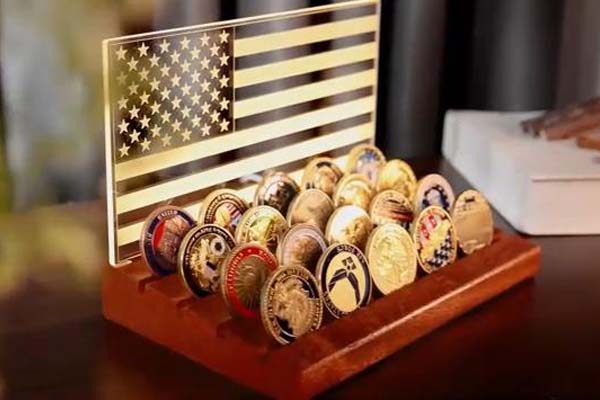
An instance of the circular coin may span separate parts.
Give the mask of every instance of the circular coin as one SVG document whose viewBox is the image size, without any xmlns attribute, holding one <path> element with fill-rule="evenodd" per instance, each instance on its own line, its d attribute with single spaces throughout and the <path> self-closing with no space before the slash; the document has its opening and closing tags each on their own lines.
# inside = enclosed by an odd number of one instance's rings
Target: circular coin
<svg viewBox="0 0 600 400">
<path fill-rule="evenodd" d="M 301 192 L 297 195 L 290 205 L 287 216 L 287 220 L 290 225 L 294 225 L 300 223 L 312 223 L 324 232 L 328 220 L 335 208 L 333 202 L 329 196 L 322 191 L 317 189 L 309 189 Z"/>
<path fill-rule="evenodd" d="M 178 264 L 180 274 L 189 290 L 194 294 L 198 296 L 215 292 L 219 286 L 220 266 L 227 255 L 235 245 L 234 237 L 226 229 L 214 224 L 193 227 L 183 239 L 179 252 L 179 259 Z"/>
<path fill-rule="evenodd" d="M 286 215 L 290 204 L 293 199 L 300 190 L 300 188 L 294 180 L 286 174 L 282 172 L 275 172 L 266 175 L 258 185 L 254 199 L 254 206 L 265 205 L 270 206 L 278 210 L 284 215 Z"/>
<path fill-rule="evenodd" d="M 414 281 L 416 277 L 417 267 L 417 257 L 413 242 L 408 232 L 402 227 L 393 223 L 388 223 L 377 228 L 373 231 L 367 244 L 366 254 L 373 282 L 380 292 L 386 295 Z"/>
<path fill-rule="evenodd" d="M 299 265 L 313 272 L 320 257 L 327 247 L 327 243 L 319 228 L 311 224 L 304 223 L 292 226 L 281 240 L 277 249 L 277 256 L 280 264 L 288 266 Z"/>
<path fill-rule="evenodd" d="M 454 200 L 454 193 L 451 186 L 444 177 L 438 174 L 431 174 L 424 177 L 419 181 L 415 197 L 415 212 L 418 213 L 427 207 L 432 206 L 438 206 L 449 212 Z"/>
<path fill-rule="evenodd" d="M 491 209 L 487 201 L 482 194 L 475 190 L 467 190 L 458 196 L 453 205 L 451 215 L 457 230 L 458 242 L 461 248 L 465 254 L 469 254 L 490 244 L 493 239 L 493 229 L 494 227 Z"/>
<path fill-rule="evenodd" d="M 227 228 L 233 235 L 241 217 L 248 208 L 248 204 L 235 191 L 228 189 L 218 189 L 206 196 L 203 202 L 198 219 L 200 225 L 209 224 L 214 224 Z"/>
<path fill-rule="evenodd" d="M 277 269 L 269 276 L 262 289 L 260 305 L 261 317 L 265 329 L 278 342 L 282 344 L 288 344 L 304 334 L 318 329 L 321 325 L 323 312 L 323 305 L 316 280 L 308 270 L 299 266 L 290 266 Z"/>
<path fill-rule="evenodd" d="M 406 229 L 409 229 L 414 217 L 413 207 L 411 202 L 402 194 L 398 191 L 391 189 L 378 193 L 373 199 L 370 206 L 370 215 L 372 220 L 375 225 L 382 225 L 386 223 L 395 223 L 400 225 Z"/>
<path fill-rule="evenodd" d="M 301 186 L 305 189 L 318 189 L 324 192 L 329 196 L 333 196 L 336 185 L 343 176 L 341 169 L 337 166 L 332 158 L 324 157 L 320 157 L 310 161 L 307 165 L 304 170 Z"/>
<path fill-rule="evenodd" d="M 335 207 L 340 207 L 346 205 L 355 205 L 364 209 L 367 210 L 371 201 L 371 200 L 375 193 L 371 184 L 365 176 L 358 174 L 351 174 L 345 176 L 339 181 L 333 196 Z"/>
<path fill-rule="evenodd" d="M 379 172 L 377 179 L 376 188 L 378 192 L 388 189 L 394 189 L 400 192 L 407 198 L 412 201 L 417 185 L 417 179 L 411 167 L 405 162 L 399 159 L 395 159 L 387 162 Z"/>
<path fill-rule="evenodd" d="M 431 273 L 455 261 L 457 254 L 457 240 L 455 227 L 448 213 L 440 207 L 436 206 L 430 206 L 423 210 L 416 219 L 413 225 L 413 239 L 417 253 L 419 263 L 425 272 Z"/>
<path fill-rule="evenodd" d="M 156 274 L 162 276 L 169 274 L 177 270 L 177 256 L 180 244 L 183 238 L 190 229 L 195 225 L 195 221 L 184 209 L 173 206 L 165 206 L 157 209 L 148 216 L 142 230 L 140 242 L 140 248 L 142 256 L 149 268 Z"/>
<path fill-rule="evenodd" d="M 244 214 L 241 219 L 237 228 L 235 238 L 238 243 L 257 242 L 267 247 L 270 251 L 275 252 L 280 239 L 283 234 L 288 228 L 288 223 L 278 210 L 272 207 L 263 205 L 250 208 Z"/>
<path fill-rule="evenodd" d="M 350 173 L 357 173 L 365 175 L 372 183 L 375 183 L 379 169 L 385 165 L 386 159 L 383 153 L 376 146 L 365 144 L 363 145 L 359 145 L 353 148 L 348 155 L 347 172 Z"/>
<path fill-rule="evenodd" d="M 371 299 L 372 283 L 367 261 L 363 253 L 355 246 L 348 244 L 334 244 L 327 249 L 320 259 L 316 271 L 316 275 L 326 308 L 333 317 L 339 318 L 359 308 L 367 305 Z"/>
<path fill-rule="evenodd" d="M 345 243 L 355 245 L 360 249 L 364 249 L 369 236 L 373 228 L 372 222 L 368 214 L 362 208 L 354 206 L 343 206 L 335 211 L 330 218 L 327 225 L 325 236 L 330 244 L 339 243 Z"/>
<path fill-rule="evenodd" d="M 221 287 L 221 292 L 224 299 L 230 310 L 236 315 L 248 318 L 255 318 L 259 316 L 260 299 L 260 295 L 262 287 L 269 273 L 277 269 L 278 265 L 276 258 L 268 249 L 257 243 L 250 243 L 239 245 L 232 250 L 222 264 L 220 275 Z"/>
</svg>

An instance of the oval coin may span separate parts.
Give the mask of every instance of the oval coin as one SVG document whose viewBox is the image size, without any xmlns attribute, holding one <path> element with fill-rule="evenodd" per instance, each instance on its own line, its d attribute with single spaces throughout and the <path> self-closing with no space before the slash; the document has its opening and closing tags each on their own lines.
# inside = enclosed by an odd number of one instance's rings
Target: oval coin
<svg viewBox="0 0 600 400">
<path fill-rule="evenodd" d="M 348 156 L 347 171 L 349 173 L 357 173 L 366 176 L 370 182 L 375 183 L 379 170 L 386 164 L 386 159 L 383 153 L 374 145 L 365 144 L 363 145 L 359 145 L 355 147 L 350 151 Z"/>
<path fill-rule="evenodd" d="M 318 189 L 324 192 L 329 196 L 333 196 L 337 183 L 343 176 L 342 170 L 337 166 L 332 158 L 326 157 L 320 157 L 310 161 L 305 168 L 301 184 L 302 188 L 307 189 Z"/>
<path fill-rule="evenodd" d="M 456 230 L 450 216 L 443 208 L 436 206 L 430 206 L 423 210 L 419 215 L 415 221 L 412 228 L 412 233 L 419 264 L 425 272 L 431 273 L 455 261 L 457 254 L 457 241 Z"/>
<path fill-rule="evenodd" d="M 254 199 L 254 206 L 265 205 L 270 206 L 278 210 L 284 215 L 286 215 L 290 204 L 300 190 L 300 188 L 294 180 L 286 174 L 282 172 L 274 172 L 266 175 L 260 183 L 258 184 Z"/>
<path fill-rule="evenodd" d="M 308 189 L 299 193 L 292 202 L 288 210 L 287 219 L 289 225 L 293 225 L 301 223 L 309 223 L 313 224 L 323 231 L 326 229 L 327 222 L 335 209 L 334 204 L 330 197 L 322 191 L 317 189 Z"/>
<path fill-rule="evenodd" d="M 417 179 L 410 165 L 403 161 L 398 159 L 394 159 L 387 162 L 380 170 L 377 178 L 376 187 L 378 192 L 389 189 L 395 189 L 412 201 L 417 185 Z"/>
<path fill-rule="evenodd" d="M 326 229 L 325 236 L 330 244 L 339 243 L 343 243 L 355 245 L 360 249 L 364 249 L 366 245 L 369 236 L 373 228 L 372 222 L 368 214 L 362 208 L 354 206 L 345 206 L 336 210 L 331 216 Z"/>
<path fill-rule="evenodd" d="M 415 196 L 415 213 L 418 213 L 427 207 L 432 206 L 438 206 L 449 212 L 454 200 L 455 196 L 452 188 L 446 179 L 442 176 L 438 174 L 429 174 L 421 179 L 418 184 Z"/>
<path fill-rule="evenodd" d="M 280 242 L 277 251 L 277 256 L 280 264 L 288 266 L 299 265 L 311 271 L 315 270 L 318 260 L 327 247 L 327 243 L 321 231 L 316 226 L 306 223 L 292 226 L 284 236 Z"/>
<path fill-rule="evenodd" d="M 368 210 L 371 200 L 375 193 L 371 184 L 365 176 L 358 174 L 350 174 L 342 178 L 338 183 L 333 198 L 335 207 L 340 207 L 346 205 L 354 205 L 362 208 Z"/>
<path fill-rule="evenodd" d="M 272 207 L 263 205 L 250 208 L 244 214 L 240 220 L 235 236 L 237 243 L 242 243 L 257 242 L 265 246 L 273 253 L 276 251 L 280 238 L 288 228 L 288 224 L 286 220 L 279 211 Z"/>
<path fill-rule="evenodd" d="M 233 234 L 244 212 L 248 209 L 248 205 L 234 190 L 226 189 L 218 189 L 207 195 L 203 201 L 199 216 L 199 225 L 210 224 L 215 224 L 226 228 Z"/>
<path fill-rule="evenodd" d="M 489 245 L 493 241 L 494 226 L 492 214 L 489 204 L 483 195 L 475 190 L 467 190 L 459 195 L 455 201 L 451 211 L 452 218 L 456 227 L 459 245 L 465 254 L 471 254 L 475 251 Z"/>
<path fill-rule="evenodd" d="M 398 224 L 406 229 L 410 229 L 410 226 L 414 218 L 414 213 L 412 204 L 401 192 L 391 189 L 378 193 L 373 199 L 370 206 L 369 213 L 372 220 L 375 225 L 382 225 L 388 223 L 394 223 Z"/>
</svg>

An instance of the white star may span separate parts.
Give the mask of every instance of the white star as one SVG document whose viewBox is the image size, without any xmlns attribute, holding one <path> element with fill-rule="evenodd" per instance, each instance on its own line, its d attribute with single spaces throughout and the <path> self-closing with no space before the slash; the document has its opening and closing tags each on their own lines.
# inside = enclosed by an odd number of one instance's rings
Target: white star
<svg viewBox="0 0 600 400">
<path fill-rule="evenodd" d="M 207 57 L 205 57 L 200 61 L 202 69 L 207 69 L 208 71 L 210 61 Z"/>
<path fill-rule="evenodd" d="M 179 109 L 180 107 L 181 99 L 176 96 L 172 101 L 172 105 L 173 109 Z"/>
<path fill-rule="evenodd" d="M 202 136 L 209 136 L 210 134 L 210 126 L 208 124 L 204 124 L 202 128 L 201 127 L 202 132 Z"/>
<path fill-rule="evenodd" d="M 166 147 L 171 145 L 171 136 L 169 135 L 166 136 L 161 138 L 163 147 Z"/>
<path fill-rule="evenodd" d="M 211 68 L 210 74 L 211 72 L 211 77 L 214 79 L 218 79 L 219 69 L 215 67 L 214 66 L 212 70 Z"/>
<path fill-rule="evenodd" d="M 129 123 L 128 123 L 123 119 L 120 125 L 118 125 L 121 134 L 122 133 L 127 133 L 128 129 Z"/>
<path fill-rule="evenodd" d="M 224 118 L 220 124 L 220 132 L 225 132 L 229 130 L 229 127 L 230 121 Z"/>
<path fill-rule="evenodd" d="M 186 37 L 185 36 L 181 42 L 181 49 L 187 49 L 189 48 L 190 40 Z"/>
<path fill-rule="evenodd" d="M 130 148 L 130 146 L 127 146 L 124 142 L 121 147 L 120 149 L 119 147 L 120 156 L 121 158 L 127 156 L 128 156 L 128 152 Z"/>
<path fill-rule="evenodd" d="M 209 44 L 209 40 L 210 38 L 205 32 L 204 35 L 200 38 L 202 47 L 203 46 L 208 46 Z"/>
<path fill-rule="evenodd" d="M 170 55 L 171 59 L 171 64 L 175 64 L 179 63 L 180 53 L 176 51 L 175 51 Z"/>
<path fill-rule="evenodd" d="M 165 64 L 160 70 L 162 75 L 162 77 L 168 77 L 170 69 L 170 67 Z"/>
<path fill-rule="evenodd" d="M 146 138 L 140 143 L 143 152 L 150 151 L 150 147 L 151 141 L 150 141 Z"/>
<path fill-rule="evenodd" d="M 157 125 L 153 127 L 150 130 L 153 138 L 156 137 L 160 137 L 160 126 Z"/>
<path fill-rule="evenodd" d="M 198 71 L 194 71 L 191 75 L 192 83 L 196 83 L 199 82 L 199 79 L 201 75 Z"/>
<path fill-rule="evenodd" d="M 116 51 L 117 59 L 118 60 L 125 60 L 125 56 L 127 52 L 127 50 L 122 47 L 124 46 L 120 46 L 118 50 Z"/>
<path fill-rule="evenodd" d="M 191 110 L 189 107 L 185 106 L 181 111 L 182 117 L 187 118 L 189 118 Z"/>
<path fill-rule="evenodd" d="M 122 98 L 118 100 L 118 108 L 121 109 L 127 109 L 127 107 L 128 99 L 127 99 L 124 97 L 122 97 Z"/>
<path fill-rule="evenodd" d="M 156 54 L 153 54 L 149 59 L 151 67 L 155 67 L 154 66 L 158 67 L 159 64 L 158 63 L 160 59 Z"/>
<path fill-rule="evenodd" d="M 119 85 L 124 85 L 126 82 L 127 77 L 125 73 L 122 70 L 121 72 L 117 78 L 117 81 Z"/>
<path fill-rule="evenodd" d="M 201 97 L 198 93 L 194 93 L 194 94 L 192 97 L 191 95 L 192 105 L 196 105 L 199 104 L 199 101 Z"/>
<path fill-rule="evenodd" d="M 179 120 L 175 120 L 172 124 L 173 133 L 174 132 L 179 132 L 181 129 L 181 122 Z"/>
<path fill-rule="evenodd" d="M 211 122 L 214 123 L 218 123 L 219 121 L 219 114 L 215 109 L 211 115 Z"/>
<path fill-rule="evenodd" d="M 211 56 L 218 56 L 219 46 L 215 44 L 210 48 L 211 54 Z"/>
<path fill-rule="evenodd" d="M 192 127 L 198 127 L 200 126 L 201 118 L 200 116 L 196 115 L 195 116 L 192 120 Z"/>
<path fill-rule="evenodd" d="M 138 49 L 140 57 L 149 55 L 148 54 L 149 46 L 148 46 L 144 43 L 142 43 L 142 45 L 138 47 Z"/>
<path fill-rule="evenodd" d="M 229 108 L 230 99 L 229 101 L 227 98 L 223 98 L 221 102 L 220 103 L 220 107 L 221 111 L 228 110 Z"/>
<path fill-rule="evenodd" d="M 144 91 L 145 92 L 141 95 L 140 96 L 140 105 L 148 104 L 150 95 L 146 92 Z"/>
<path fill-rule="evenodd" d="M 166 111 L 162 114 L 161 115 L 161 119 L 163 123 L 167 123 L 170 122 L 171 113 L 165 110 Z"/>
<path fill-rule="evenodd" d="M 180 83 L 181 77 L 177 74 L 175 74 L 171 79 L 172 86 L 177 87 L 181 84 Z"/>
<path fill-rule="evenodd" d="M 228 86 L 228 84 L 229 78 L 227 76 L 223 75 L 222 75 L 219 81 L 222 89 Z"/>
<path fill-rule="evenodd" d="M 165 40 L 167 39 L 164 39 L 162 43 L 159 46 L 161 50 L 161 53 L 165 53 L 168 52 L 170 45 L 170 43 Z"/>
<path fill-rule="evenodd" d="M 182 72 L 187 73 L 185 72 L 189 73 L 189 68 L 191 64 L 186 60 L 181 64 L 181 66 Z"/>
<path fill-rule="evenodd" d="M 148 78 L 149 71 L 145 68 L 144 68 L 139 72 L 140 78 L 140 80 L 143 81 L 147 80 Z"/>
<path fill-rule="evenodd" d="M 148 117 L 144 115 L 144 116 L 140 121 L 142 128 L 147 128 L 149 127 L 150 119 Z"/>
<path fill-rule="evenodd" d="M 137 108 L 134 104 L 134 106 L 133 108 L 129 110 L 131 118 L 133 119 L 136 118 L 136 119 L 139 118 L 138 114 L 140 110 L 141 109 Z"/>
<path fill-rule="evenodd" d="M 129 71 L 132 71 L 137 70 L 137 63 L 139 62 L 132 57 L 128 63 L 127 63 L 129 67 Z"/>
<path fill-rule="evenodd" d="M 211 100 L 214 101 L 218 101 L 219 95 L 219 91 L 216 89 L 214 89 L 211 93 Z"/>
<path fill-rule="evenodd" d="M 191 87 L 186 83 L 181 89 L 183 95 L 188 96 L 190 95 Z"/>
<path fill-rule="evenodd" d="M 206 80 L 205 80 L 200 84 L 203 93 L 206 92 L 208 92 L 210 88 L 210 82 L 209 82 Z"/>
<path fill-rule="evenodd" d="M 170 91 L 166 86 L 161 93 L 161 100 L 169 100 L 170 96 Z"/>
<path fill-rule="evenodd" d="M 206 102 L 205 101 L 201 107 L 203 116 L 205 114 L 209 114 L 210 112 L 210 104 Z"/>
<path fill-rule="evenodd" d="M 134 129 L 132 133 L 129 135 L 132 144 L 138 142 L 139 142 L 139 137 L 141 133 L 135 129 Z"/>
<path fill-rule="evenodd" d="M 151 90 L 154 91 L 158 91 L 159 89 L 160 80 L 159 82 L 155 77 L 150 83 Z"/>
<path fill-rule="evenodd" d="M 137 84 L 132 83 L 128 88 L 130 96 L 131 95 L 137 94 L 138 86 Z"/>
<path fill-rule="evenodd" d="M 230 34 L 224 30 L 219 35 L 221 43 L 226 43 L 228 42 L 228 38 Z"/>
<path fill-rule="evenodd" d="M 152 115 L 154 115 L 161 112 L 160 111 L 161 104 L 156 101 L 154 101 L 154 103 L 150 106 L 152 113 Z"/>
<path fill-rule="evenodd" d="M 189 130 L 183 130 L 185 131 L 181 132 L 182 140 L 184 142 L 189 141 L 191 136 L 191 131 Z"/>
<path fill-rule="evenodd" d="M 223 54 L 220 58 L 220 64 L 221 66 L 225 66 L 228 65 L 228 61 L 229 57 L 227 54 L 223 53 Z"/>
<path fill-rule="evenodd" d="M 199 59 L 200 50 L 196 47 L 195 47 L 191 50 L 190 55 L 191 53 L 191 59 L 194 60 Z"/>
</svg>

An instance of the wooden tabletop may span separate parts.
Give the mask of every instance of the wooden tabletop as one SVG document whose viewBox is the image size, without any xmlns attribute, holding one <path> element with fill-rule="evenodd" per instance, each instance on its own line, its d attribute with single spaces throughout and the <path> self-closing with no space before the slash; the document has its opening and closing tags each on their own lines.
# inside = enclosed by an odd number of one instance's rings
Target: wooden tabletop
<svg viewBox="0 0 600 400">
<path fill-rule="evenodd" d="M 323 398 L 484 398 L 590 398 L 598 393 L 597 384 L 600 355 L 600 237 L 534 237 L 529 239 L 542 246 L 542 266 L 537 279 L 523 284 L 445 326 L 348 381 L 323 394 Z M 105 321 L 100 312 L 98 270 L 73 273 L 73 265 L 63 271 L 59 262 L 54 262 L 47 270 L 24 265 L 25 276 L 0 272 L 0 278 L 20 276 L 12 290 L 0 291 L 0 398 L 107 398 L 147 399 L 156 398 L 256 398 L 260 396 L 223 378 L 120 327 Z M 458 192 L 469 185 L 444 161 L 414 163 L 418 175 L 437 170 L 447 176 Z M 72 214 L 96 227 L 103 223 L 101 206 L 81 206 Z M 73 245 L 85 249 L 84 234 L 73 237 Z M 505 221 L 496 215 L 497 227 L 511 231 Z M 56 279 L 47 279 L 50 270 Z"/>
</svg>

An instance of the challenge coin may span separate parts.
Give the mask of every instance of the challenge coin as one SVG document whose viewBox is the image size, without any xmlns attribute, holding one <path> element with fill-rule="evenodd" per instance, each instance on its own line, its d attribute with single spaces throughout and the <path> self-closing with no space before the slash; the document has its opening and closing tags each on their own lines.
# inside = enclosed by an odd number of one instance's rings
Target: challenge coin
<svg viewBox="0 0 600 400">
<path fill-rule="evenodd" d="M 140 242 L 140 248 L 142 256 L 149 268 L 156 274 L 162 276 L 175 272 L 177 269 L 177 257 L 180 244 L 187 232 L 195 225 L 195 221 L 184 209 L 173 206 L 165 206 L 157 209 L 148 216 L 142 230 Z"/>
<path fill-rule="evenodd" d="M 325 306 L 329 313 L 335 318 L 339 318 L 361 307 L 365 306 L 370 302 L 372 290 L 372 282 L 367 261 L 363 253 L 355 246 L 348 244 L 334 244 L 328 248 L 326 252 L 320 258 L 315 275 L 320 288 Z"/>
<path fill-rule="evenodd" d="M 180 247 L 178 264 L 180 274 L 185 284 L 193 294 L 200 297 L 206 294 L 216 292 L 219 286 L 220 272 L 221 265 L 227 255 L 235 246 L 235 242 L 233 237 L 229 231 L 222 227 L 212 224 L 193 227 L 184 238 Z"/>
<path fill-rule="evenodd" d="M 482 194 L 475 190 L 467 190 L 459 195 L 454 203 L 451 214 L 456 228 L 459 246 L 465 254 L 470 254 L 492 243 L 493 237 L 493 229 L 494 227 L 491 209 L 487 201 Z"/>
<path fill-rule="evenodd" d="M 376 189 L 378 192 L 390 189 L 394 189 L 400 192 L 408 199 L 412 201 L 417 185 L 417 180 L 413 170 L 406 162 L 398 159 L 394 159 L 387 162 L 380 170 L 377 178 Z"/>
<path fill-rule="evenodd" d="M 278 342 L 282 344 L 289 344 L 304 334 L 318 329 L 321 325 L 323 313 L 323 305 L 316 280 L 308 270 L 300 266 L 287 266 L 275 270 L 267 279 L 262 289 L 260 305 L 261 318 L 266 331 Z"/>
<path fill-rule="evenodd" d="M 288 224 L 286 220 L 279 211 L 272 207 L 263 205 L 250 208 L 243 215 L 236 230 L 235 236 L 237 243 L 242 243 L 257 242 L 265 246 L 273 253 L 276 251 L 280 238 L 288 228 Z"/>
<path fill-rule="evenodd" d="M 384 155 L 376 146 L 366 144 L 354 147 L 348 154 L 347 172 L 351 174 L 354 173 L 362 174 L 368 178 L 370 182 L 375 183 L 380 168 L 384 166 L 386 162 L 386 159 Z"/>
<path fill-rule="evenodd" d="M 411 202 L 400 192 L 392 189 L 388 189 L 377 194 L 373 199 L 371 203 L 369 212 L 372 220 L 375 225 L 382 225 L 388 223 L 395 223 L 400 225 L 406 229 L 409 229 L 414 217 L 413 207 Z"/>
<path fill-rule="evenodd" d="M 415 197 L 415 212 L 418 213 L 427 207 L 432 206 L 438 206 L 449 212 L 454 200 L 454 193 L 451 186 L 444 177 L 438 174 L 431 174 L 424 177 L 419 181 Z"/>
<path fill-rule="evenodd" d="M 223 262 L 220 273 L 221 292 L 225 302 L 231 311 L 236 315 L 248 318 L 255 318 L 259 317 L 261 290 L 270 272 L 278 268 L 276 257 L 265 247 L 257 243 L 249 243 L 247 244 L 239 245 L 232 250 Z"/>
<path fill-rule="evenodd" d="M 333 198 L 335 207 L 340 207 L 346 205 L 354 205 L 362 208 L 368 210 L 370 202 L 375 193 L 370 181 L 364 176 L 359 174 L 351 174 L 342 178 L 338 183 Z"/>
<path fill-rule="evenodd" d="M 355 245 L 360 249 L 364 249 L 366 245 L 369 236 L 373 228 L 373 224 L 368 214 L 362 208 L 355 206 L 343 206 L 335 211 L 330 218 L 327 225 L 325 236 L 330 244 L 339 243 L 343 243 Z"/>
<path fill-rule="evenodd" d="M 270 206 L 278 210 L 284 215 L 286 215 L 290 204 L 300 189 L 296 182 L 286 174 L 282 172 L 274 172 L 266 175 L 258 185 L 254 199 L 254 206 L 265 205 Z"/>
<path fill-rule="evenodd" d="M 330 197 L 322 191 L 317 189 L 308 189 L 299 193 L 292 202 L 288 210 L 287 219 L 289 225 L 293 225 L 301 223 L 312 223 L 324 232 L 329 218 L 335 209 L 334 204 Z"/>
<path fill-rule="evenodd" d="M 198 220 L 200 225 L 209 224 L 215 224 L 226 228 L 233 234 L 244 212 L 248 209 L 248 205 L 235 191 L 228 189 L 219 189 L 212 192 L 204 198 Z"/>
<path fill-rule="evenodd" d="M 332 158 L 324 157 L 320 157 L 310 161 L 305 168 L 301 184 L 302 188 L 307 189 L 318 189 L 324 192 L 329 196 L 333 196 L 337 183 L 343 176 L 342 170 L 337 166 Z"/>
<path fill-rule="evenodd" d="M 292 226 L 281 240 L 277 249 L 277 257 L 280 264 L 288 266 L 299 265 L 311 271 L 315 270 L 318 261 L 320 257 L 327 248 L 327 243 L 320 229 L 311 224 L 304 223 Z"/>
<path fill-rule="evenodd" d="M 366 255 L 373 282 L 380 292 L 386 295 L 406 285 L 411 283 L 415 280 L 417 271 L 417 257 L 413 242 L 409 233 L 401 226 L 393 223 L 390 223 L 380 226 L 373 231 L 367 244 Z"/>
<path fill-rule="evenodd" d="M 430 206 L 423 210 L 419 215 L 415 221 L 412 228 L 413 239 L 417 253 L 418 260 L 420 265 L 425 272 L 431 273 L 455 261 L 457 254 L 457 241 L 456 230 L 450 216 L 443 208 L 436 206 Z"/>
</svg>

